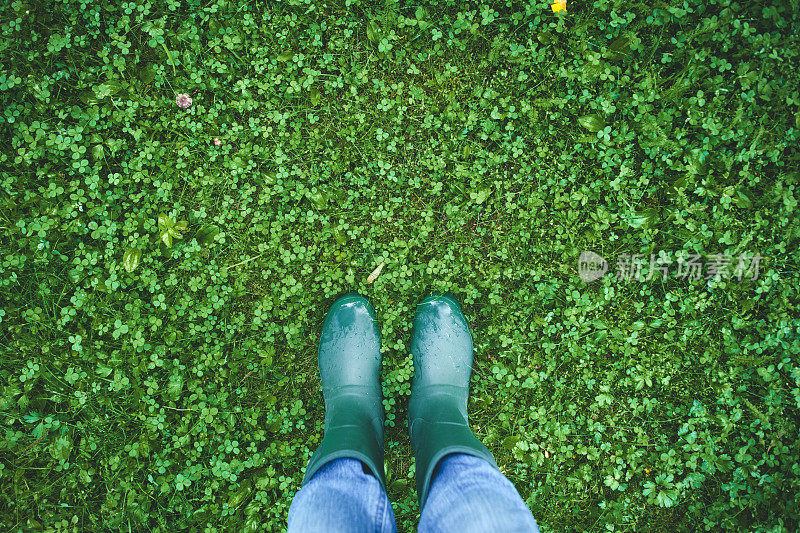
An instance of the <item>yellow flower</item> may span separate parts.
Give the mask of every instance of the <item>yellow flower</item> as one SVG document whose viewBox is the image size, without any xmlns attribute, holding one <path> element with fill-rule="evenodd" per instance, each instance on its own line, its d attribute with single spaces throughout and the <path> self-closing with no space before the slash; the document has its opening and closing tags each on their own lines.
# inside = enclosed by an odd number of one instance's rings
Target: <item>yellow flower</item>
<svg viewBox="0 0 800 533">
<path fill-rule="evenodd" d="M 566 12 L 567 11 L 566 6 L 566 0 L 555 0 L 555 1 L 551 6 L 551 8 L 554 13 L 559 13 L 557 12 L 562 11 Z"/>
</svg>

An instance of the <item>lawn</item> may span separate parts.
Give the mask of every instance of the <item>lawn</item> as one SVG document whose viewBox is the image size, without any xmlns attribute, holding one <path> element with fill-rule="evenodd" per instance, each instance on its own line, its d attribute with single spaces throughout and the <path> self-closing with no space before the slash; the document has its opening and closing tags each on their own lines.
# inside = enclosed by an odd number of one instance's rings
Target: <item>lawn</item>
<svg viewBox="0 0 800 533">
<path fill-rule="evenodd" d="M 472 426 L 532 510 L 543 531 L 797 531 L 800 512 L 800 148 L 800 0 L 571 1 L 556 14 L 548 1 L 480 3 L 463 1 L 253 0 L 3 1 L 0 24 L 0 531 L 282 531 L 306 464 L 322 438 L 324 413 L 315 349 L 326 310 L 338 295 L 353 289 L 370 298 L 381 321 L 388 485 L 400 531 L 414 531 L 419 515 L 406 417 L 413 367 L 408 347 L 414 306 L 431 288 L 456 294 L 473 329 L 476 350 L 469 406 Z"/>
</svg>

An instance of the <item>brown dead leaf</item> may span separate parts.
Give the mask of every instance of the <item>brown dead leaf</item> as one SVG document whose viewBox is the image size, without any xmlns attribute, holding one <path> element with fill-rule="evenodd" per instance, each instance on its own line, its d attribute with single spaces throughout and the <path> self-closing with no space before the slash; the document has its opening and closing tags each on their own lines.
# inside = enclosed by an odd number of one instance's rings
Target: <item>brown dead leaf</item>
<svg viewBox="0 0 800 533">
<path fill-rule="evenodd" d="M 367 278 L 366 283 L 369 284 L 373 283 L 379 276 L 380 275 L 382 270 L 385 265 L 385 261 L 384 260 Z"/>
</svg>

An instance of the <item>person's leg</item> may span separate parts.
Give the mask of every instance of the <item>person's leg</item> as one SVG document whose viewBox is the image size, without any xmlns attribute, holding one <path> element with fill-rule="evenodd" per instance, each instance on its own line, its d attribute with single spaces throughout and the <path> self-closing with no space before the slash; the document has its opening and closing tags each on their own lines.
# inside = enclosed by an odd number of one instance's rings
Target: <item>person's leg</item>
<svg viewBox="0 0 800 533">
<path fill-rule="evenodd" d="M 288 517 L 288 533 L 323 532 L 383 532 L 387 533 L 396 532 L 395 518 L 387 495 L 377 478 L 365 472 L 362 462 L 351 458 L 340 458 L 327 463 L 318 470 L 313 476 L 297 493 L 291 504 Z"/>
<path fill-rule="evenodd" d="M 448 532 L 461 533 L 484 532 L 539 532 L 538 527 L 531 512 L 512 484 L 504 475 L 483 459 L 472 455 L 458 453 L 445 456 L 437 466 L 417 530 L 421 533 L 443 533 Z"/>
<path fill-rule="evenodd" d="M 475 437 L 468 424 L 467 404 L 471 371 L 473 360 L 473 342 L 467 321 L 454 297 L 449 294 L 433 294 L 422 301 L 416 308 L 410 348 L 413 355 L 414 370 L 409 407 L 409 434 L 415 457 L 416 469 L 416 485 L 420 508 L 424 508 L 434 469 L 447 454 L 464 453 L 481 457 L 497 469 L 492 453 Z"/>
<path fill-rule="evenodd" d="M 418 494 L 421 512 L 420 531 L 450 531 L 461 533 L 476 531 L 538 531 L 532 515 L 512 485 L 500 471 L 489 449 L 472 433 L 468 421 L 467 404 L 474 348 L 468 323 L 453 295 L 434 294 L 424 299 L 416 308 L 410 349 L 413 355 L 414 371 L 409 408 L 409 433 L 415 457 Z"/>
<path fill-rule="evenodd" d="M 350 293 L 336 300 L 329 310 L 322 328 L 318 351 L 318 362 L 325 406 L 324 438 L 309 461 L 301 486 L 290 508 L 289 529 L 295 531 L 361 531 L 355 525 L 363 525 L 365 530 L 374 531 L 376 523 L 387 531 L 394 531 L 394 517 L 385 490 L 383 436 L 383 409 L 380 379 L 381 360 L 379 332 L 373 308 L 366 299 L 356 293 Z"/>
</svg>

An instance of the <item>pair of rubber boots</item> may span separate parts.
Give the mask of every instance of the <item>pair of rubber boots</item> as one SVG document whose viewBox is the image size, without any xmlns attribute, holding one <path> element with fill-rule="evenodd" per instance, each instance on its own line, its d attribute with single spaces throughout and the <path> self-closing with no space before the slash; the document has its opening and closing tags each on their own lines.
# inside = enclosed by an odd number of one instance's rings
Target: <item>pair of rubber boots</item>
<svg viewBox="0 0 800 533">
<path fill-rule="evenodd" d="M 416 463 L 417 491 L 421 510 L 424 506 L 437 463 L 448 454 L 463 453 L 481 457 L 497 469 L 492 453 L 472 434 L 467 421 L 467 402 L 473 355 L 472 336 L 465 318 L 455 298 L 447 294 L 435 294 L 420 302 L 415 313 L 411 345 L 415 373 L 409 407 L 409 432 Z M 366 299 L 355 293 L 348 293 L 333 304 L 323 325 L 318 352 L 318 359 L 326 410 L 323 440 L 308 464 L 303 485 L 325 464 L 337 458 L 349 457 L 362 461 L 385 489 L 383 435 L 384 408 L 382 402 L 380 374 L 381 366 L 380 339 L 374 309 Z"/>
</svg>

